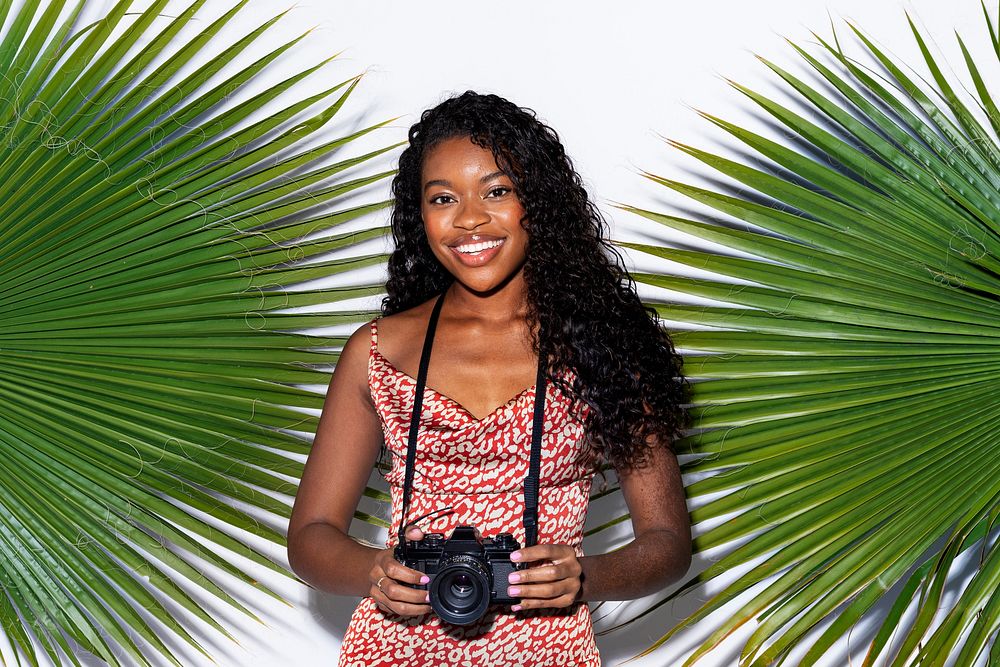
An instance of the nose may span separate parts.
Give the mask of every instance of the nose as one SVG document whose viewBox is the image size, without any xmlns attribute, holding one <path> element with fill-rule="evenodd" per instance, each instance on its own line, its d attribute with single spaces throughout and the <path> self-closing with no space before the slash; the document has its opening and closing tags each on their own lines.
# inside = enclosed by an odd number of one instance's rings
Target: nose
<svg viewBox="0 0 1000 667">
<path fill-rule="evenodd" d="M 491 220 L 490 214 L 485 205 L 478 197 L 472 197 L 470 198 L 464 198 L 456 212 L 454 223 L 455 226 L 463 229 L 473 229 L 483 224 L 489 223 Z"/>
</svg>

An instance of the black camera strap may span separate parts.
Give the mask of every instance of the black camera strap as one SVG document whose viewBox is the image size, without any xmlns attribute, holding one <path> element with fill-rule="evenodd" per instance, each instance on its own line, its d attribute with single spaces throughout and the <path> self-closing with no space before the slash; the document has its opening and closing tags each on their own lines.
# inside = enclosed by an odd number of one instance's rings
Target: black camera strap
<svg viewBox="0 0 1000 667">
<path fill-rule="evenodd" d="M 544 407 L 546 392 L 546 355 L 540 350 L 538 371 L 536 377 L 534 411 L 532 426 L 532 438 L 528 473 L 524 483 L 524 507 L 523 523 L 525 531 L 525 546 L 533 546 L 537 540 L 539 479 L 540 471 L 541 440 L 544 421 Z M 399 545 L 405 544 L 405 531 L 410 524 L 406 521 L 409 511 L 409 504 L 415 465 L 417 439 L 428 365 L 438 318 L 443 303 L 444 292 L 438 298 L 432 311 L 425 336 L 417 377 L 413 410 L 411 418 L 406 459 L 399 538 Z"/>
</svg>

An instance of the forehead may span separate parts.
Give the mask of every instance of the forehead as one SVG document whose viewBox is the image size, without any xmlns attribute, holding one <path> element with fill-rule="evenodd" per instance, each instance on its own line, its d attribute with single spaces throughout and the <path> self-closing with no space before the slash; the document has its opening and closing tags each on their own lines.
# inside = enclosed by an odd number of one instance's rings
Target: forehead
<svg viewBox="0 0 1000 667">
<path fill-rule="evenodd" d="M 422 166 L 422 177 L 424 181 L 452 177 L 457 177 L 463 174 L 474 175 L 479 175 L 491 173 L 498 171 L 498 167 L 491 151 L 477 145 L 468 137 L 463 136 L 445 139 L 437 143 L 426 151 Z"/>
</svg>

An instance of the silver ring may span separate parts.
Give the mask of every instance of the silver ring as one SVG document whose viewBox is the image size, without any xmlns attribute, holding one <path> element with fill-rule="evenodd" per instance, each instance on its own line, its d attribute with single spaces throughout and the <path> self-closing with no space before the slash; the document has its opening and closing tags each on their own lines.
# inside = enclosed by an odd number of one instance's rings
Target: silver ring
<svg viewBox="0 0 1000 667">
<path fill-rule="evenodd" d="M 375 585 L 378 590 L 384 594 L 384 592 L 381 586 L 382 581 L 386 578 L 387 574 L 378 579 Z"/>
</svg>

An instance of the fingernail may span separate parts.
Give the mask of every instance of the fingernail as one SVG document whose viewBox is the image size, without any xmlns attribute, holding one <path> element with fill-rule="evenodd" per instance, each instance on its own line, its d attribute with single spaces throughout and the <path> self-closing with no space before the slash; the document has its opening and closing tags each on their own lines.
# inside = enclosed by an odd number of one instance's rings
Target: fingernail
<svg viewBox="0 0 1000 667">
<path fill-rule="evenodd" d="M 519 561 L 521 558 L 521 552 L 519 551 L 514 551 L 516 552 L 512 552 L 510 556 L 510 560 L 515 561 Z"/>
<path fill-rule="evenodd" d="M 429 583 L 430 579 L 429 577 L 425 575 L 426 576 L 422 576 L 420 580 L 420 584 L 425 584 Z"/>
<path fill-rule="evenodd" d="M 515 605 L 511 607 L 512 611 L 520 611 L 521 609 L 521 605 Z"/>
<path fill-rule="evenodd" d="M 508 579 L 509 583 L 515 583 L 519 582 L 521 578 L 519 574 L 517 573 L 510 573 Z"/>
<path fill-rule="evenodd" d="M 429 602 L 429 593 L 425 595 L 425 602 Z"/>
<path fill-rule="evenodd" d="M 521 590 L 517 587 L 510 587 L 508 591 L 509 596 L 511 597 L 515 597 L 519 595 L 520 591 Z"/>
</svg>

